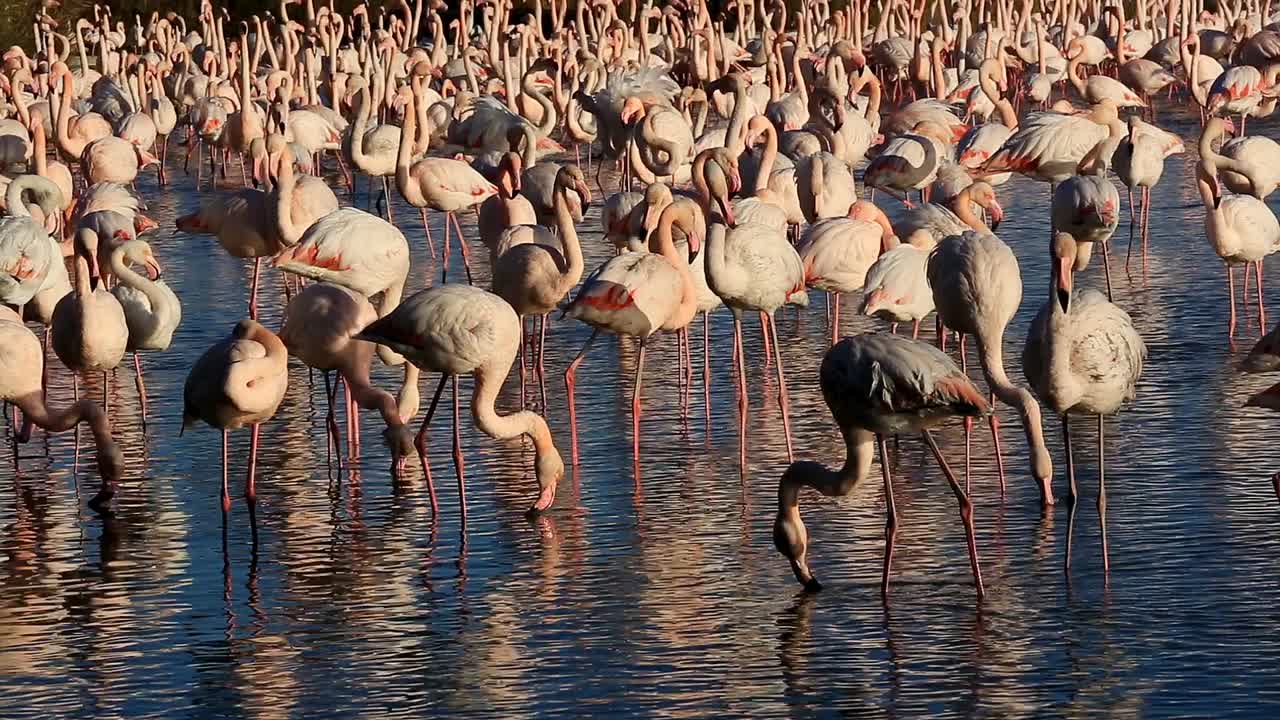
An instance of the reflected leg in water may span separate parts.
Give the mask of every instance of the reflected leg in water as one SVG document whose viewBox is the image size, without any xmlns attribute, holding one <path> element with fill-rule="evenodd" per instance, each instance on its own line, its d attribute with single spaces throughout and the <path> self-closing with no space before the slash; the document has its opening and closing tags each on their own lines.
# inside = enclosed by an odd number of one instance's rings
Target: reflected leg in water
<svg viewBox="0 0 1280 720">
<path fill-rule="evenodd" d="M 1067 499 L 1068 521 L 1064 566 L 1064 572 L 1069 574 L 1072 557 L 1072 545 L 1076 502 L 1078 497 L 1074 469 L 1074 464 L 1068 415 L 1062 414 L 1062 428 L 1065 451 L 1068 480 L 1068 492 Z"/>
<path fill-rule="evenodd" d="M 1099 476 L 1098 496 L 1096 502 L 1099 515 L 1101 543 L 1102 554 L 1103 558 L 1104 582 L 1109 581 L 1109 559 L 1106 518 L 1106 510 L 1107 506 L 1105 482 L 1105 452 L 1104 429 L 1104 416 L 1100 414 L 1097 419 L 1098 425 L 1098 436 L 1099 448 L 1098 452 Z"/>
<path fill-rule="evenodd" d="M 1276 496 L 1278 501 L 1280 501 L 1280 471 L 1272 476 L 1271 481 L 1273 486 L 1273 490 Z"/>
<path fill-rule="evenodd" d="M 924 437 L 947 480 L 958 502 L 962 521 L 964 525 L 970 563 L 978 599 L 981 600 L 985 595 L 976 545 L 976 536 L 973 518 L 973 506 L 968 496 L 960 485 L 954 474 L 946 461 L 930 431 L 926 430 L 922 432 Z"/>
<path fill-rule="evenodd" d="M 465 532 L 467 521 L 467 512 L 464 459 L 461 444 L 460 407 L 458 380 L 457 375 L 452 375 L 453 433 L 453 457 L 457 478 L 462 528 Z"/>
<path fill-rule="evenodd" d="M 426 415 L 415 440 L 415 446 L 419 454 L 423 471 L 428 487 L 433 519 L 438 516 L 438 503 L 429 463 L 427 448 L 427 430 L 432 417 L 435 411 L 446 382 L 448 378 L 448 374 L 442 374 L 441 379 L 434 393 Z"/>
</svg>

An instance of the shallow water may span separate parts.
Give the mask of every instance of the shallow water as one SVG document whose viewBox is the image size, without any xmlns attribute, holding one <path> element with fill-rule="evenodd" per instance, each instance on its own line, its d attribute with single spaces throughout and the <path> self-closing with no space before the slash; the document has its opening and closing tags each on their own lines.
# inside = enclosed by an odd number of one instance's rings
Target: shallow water
<svg viewBox="0 0 1280 720">
<path fill-rule="evenodd" d="M 84 507 L 97 482 L 90 456 L 73 474 L 73 436 L 36 434 L 15 475 L 6 459 L 0 517 L 0 717 L 554 716 L 616 713 L 697 716 L 854 714 L 872 716 L 1272 716 L 1280 702 L 1280 548 L 1269 474 L 1280 467 L 1269 440 L 1277 418 L 1241 404 L 1273 379 L 1238 375 L 1233 368 L 1259 332 L 1247 322 L 1238 349 L 1227 347 L 1223 268 L 1204 238 L 1191 150 L 1170 160 L 1153 197 L 1150 272 L 1127 277 L 1122 267 L 1128 225 L 1122 222 L 1111 252 L 1117 302 L 1131 312 L 1150 350 L 1137 401 L 1106 426 L 1111 580 L 1103 585 L 1095 508 L 1097 430 L 1088 418 L 1073 423 L 1083 504 L 1076 520 L 1074 569 L 1063 577 L 1066 509 L 1041 516 L 1015 415 L 1001 407 L 1009 491 L 1001 499 L 988 431 L 974 433 L 974 500 L 987 599 L 976 604 L 954 500 L 918 437 L 889 445 L 901 523 L 890 600 L 879 599 L 883 506 L 878 470 L 853 496 L 840 502 L 804 495 L 813 566 L 828 588 L 804 596 L 770 541 L 778 478 L 786 463 L 773 371 L 765 367 L 757 322 L 747 322 L 752 387 L 748 471 L 740 476 L 728 312 L 712 315 L 712 417 L 703 417 L 697 373 L 687 423 L 681 417 L 674 336 L 656 337 L 648 352 L 639 473 L 631 453 L 630 392 L 638 345 L 608 337 L 597 343 L 578 376 L 582 466 L 564 478 L 553 510 L 532 522 L 522 514 L 536 493 L 528 444 L 494 442 L 471 429 L 464 379 L 462 432 L 470 522 L 462 533 L 451 459 L 447 394 L 429 442 L 442 513 L 433 519 L 421 471 L 411 466 L 405 487 L 392 489 L 377 422 L 365 413 L 361 462 L 332 474 L 326 465 L 323 382 L 295 362 L 285 405 L 262 429 L 257 549 L 238 496 L 225 535 L 218 503 L 220 435 L 203 425 L 180 438 L 182 383 L 194 359 L 245 312 L 248 266 L 224 254 L 212 238 L 174 234 L 172 218 L 193 209 L 200 198 L 175 162 L 172 187 L 157 190 L 150 175 L 138 187 L 162 228 L 152 239 L 186 315 L 170 352 L 144 357 L 153 415 L 144 434 L 130 369 L 120 369 L 111 388 L 113 418 L 129 464 L 114 518 L 102 519 Z M 817 387 L 816 368 L 828 341 L 821 296 L 806 311 L 779 313 L 797 457 L 839 464 L 844 449 Z M 1015 249 L 1023 270 L 1024 301 L 1005 343 L 1006 365 L 1017 382 L 1022 338 L 1048 289 L 1048 187 L 1017 178 L 999 191 L 1008 215 L 999 235 Z M 549 422 L 567 459 L 569 438 L 562 372 L 590 331 L 567 318 L 553 322 L 548 338 Z M 411 290 L 438 276 L 415 212 L 400 203 L 395 216 L 416 252 Z M 612 253 L 600 240 L 597 201 L 581 229 L 590 269 Z M 278 273 L 264 273 L 264 322 L 277 327 L 283 298 Z M 936 434 L 955 468 L 963 468 L 963 427 L 952 422 Z M 1056 492 L 1065 493 L 1059 424 L 1050 417 L 1044 425 L 1057 470 Z M 248 433 L 232 436 L 234 495 L 243 477 Z M 1159 119 L 1193 143 L 1194 121 L 1166 110 Z M 842 314 L 845 334 L 878 327 L 849 310 Z M 52 370 L 52 397 L 70 400 L 69 376 Z M 488 286 L 485 251 L 472 241 L 477 283 Z M 505 410 L 519 404 L 514 372 L 499 402 Z M 1102 288 L 1101 263 L 1095 261 L 1078 284 Z M 379 367 L 376 380 L 394 390 L 400 373 Z M 1274 124 L 1249 122 L 1252 132 L 1273 132 Z M 431 217 L 438 247 L 444 224 Z"/>
</svg>

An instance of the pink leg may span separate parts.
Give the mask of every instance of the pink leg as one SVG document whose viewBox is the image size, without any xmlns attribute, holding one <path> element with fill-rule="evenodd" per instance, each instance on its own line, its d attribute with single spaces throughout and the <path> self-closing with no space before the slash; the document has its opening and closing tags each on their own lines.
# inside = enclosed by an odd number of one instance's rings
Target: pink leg
<svg viewBox="0 0 1280 720">
<path fill-rule="evenodd" d="M 423 470 L 428 486 L 433 518 L 438 517 L 438 503 L 428 459 L 427 446 L 427 429 L 437 406 L 448 376 L 442 374 L 441 379 L 434 394 L 423 422 L 415 439 L 415 445 L 420 457 Z"/>
<path fill-rule="evenodd" d="M 257 303 L 260 273 L 262 261 L 261 256 L 254 259 L 254 267 L 251 285 L 249 311 L 251 319 L 257 320 L 258 316 L 258 310 Z"/>
<path fill-rule="evenodd" d="M 544 356 L 545 358 L 545 339 L 547 327 L 549 323 L 549 314 L 544 314 L 538 319 L 539 325 L 539 341 L 536 358 L 537 362 L 536 370 L 538 378 L 543 413 L 547 412 L 548 404 L 546 390 Z"/>
<path fill-rule="evenodd" d="M 1233 269 L 1228 263 L 1227 268 L 1229 295 L 1229 316 L 1228 335 L 1229 343 L 1234 345 L 1234 336 L 1236 325 L 1236 315 L 1234 293 L 1234 280 Z"/>
<path fill-rule="evenodd" d="M 224 429 L 222 432 L 222 465 L 223 473 L 221 491 L 221 504 L 225 525 L 227 515 L 231 506 L 228 488 L 228 431 Z"/>
<path fill-rule="evenodd" d="M 598 334 L 599 330 L 595 329 L 578 354 L 565 371 L 565 379 L 567 390 L 567 396 L 571 428 L 571 448 L 572 462 L 575 467 L 579 464 L 578 437 L 576 424 L 575 379 L 577 370 Z"/>
<path fill-rule="evenodd" d="M 441 259 L 442 263 L 442 276 L 441 283 L 447 282 L 447 275 L 449 262 L 451 251 L 451 242 L 450 238 L 451 232 L 451 225 L 449 215 L 446 213 L 444 225 L 444 239 Z"/>
<path fill-rule="evenodd" d="M 989 420 L 997 461 L 998 475 L 1000 486 L 1001 498 L 1005 498 L 1006 485 L 1005 472 L 1003 460 L 1002 445 L 999 431 L 1000 425 L 999 419 L 995 409 L 996 396 L 991 392 L 990 399 L 992 410 Z"/>
<path fill-rule="evenodd" d="M 833 346 L 838 342 L 840 334 L 840 293 L 834 293 L 834 303 L 831 327 L 831 345 Z"/>
<path fill-rule="evenodd" d="M 1263 297 L 1262 276 L 1263 260 L 1258 260 L 1255 265 L 1255 269 L 1257 292 L 1257 299 L 1259 319 L 1259 329 L 1261 333 L 1265 335 L 1266 331 L 1265 325 L 1266 321 L 1265 307 Z"/>
<path fill-rule="evenodd" d="M 133 356 L 135 372 L 135 385 L 138 393 L 142 418 L 142 424 L 145 432 L 148 414 L 146 389 L 138 352 L 134 351 Z"/>
<path fill-rule="evenodd" d="M 527 335 L 525 331 L 525 317 L 521 315 L 520 319 L 521 339 L 519 352 L 520 378 L 520 404 L 523 409 L 526 405 L 526 377 L 527 373 L 526 364 L 526 355 Z"/>
<path fill-rule="evenodd" d="M 771 318 L 764 312 L 760 310 L 759 315 L 763 341 L 766 358 L 766 368 L 772 363 L 772 351 L 769 330 L 769 325 Z"/>
<path fill-rule="evenodd" d="M 257 454 L 259 445 L 260 425 L 255 423 L 251 427 L 250 455 L 245 487 L 245 498 L 252 510 L 256 504 L 256 468 Z"/>
<path fill-rule="evenodd" d="M 1142 224 L 1142 252 L 1144 281 L 1145 281 L 1148 269 L 1148 248 L 1151 189 L 1148 187 L 1144 187 L 1142 193 L 1143 197 Z"/>
<path fill-rule="evenodd" d="M 984 592 L 976 544 L 976 533 L 973 520 L 973 507 L 967 493 L 961 488 L 932 435 L 929 431 L 925 430 L 923 434 L 934 456 L 946 478 L 959 505 L 961 517 L 965 529 L 968 552 L 978 598 L 983 599 Z"/>
<path fill-rule="evenodd" d="M 885 545 L 885 554 L 882 573 L 882 598 L 887 598 L 891 568 L 896 538 L 897 522 L 896 505 L 894 499 L 886 445 L 883 435 L 876 435 L 882 469 L 886 506 Z"/>
<path fill-rule="evenodd" d="M 748 412 L 749 408 L 746 389 L 746 368 L 742 334 L 742 326 L 740 313 L 735 311 L 734 338 L 738 368 L 738 399 L 739 421 L 740 457 L 740 466 L 744 474 L 746 469 L 746 437 Z"/>
<path fill-rule="evenodd" d="M 467 511 L 464 461 L 461 444 L 460 419 L 460 402 L 458 388 L 458 376 L 452 375 L 453 421 L 453 455 L 457 476 L 459 498 L 462 520 L 462 526 L 465 531 L 467 520 Z"/>
<path fill-rule="evenodd" d="M 638 464 L 640 455 L 639 448 L 641 405 L 641 395 L 643 368 L 646 351 L 645 337 L 641 339 L 633 385 L 632 402 L 633 448 L 633 457 Z"/>
<path fill-rule="evenodd" d="M 420 208 L 420 215 L 423 226 L 426 239 L 428 243 L 430 253 L 434 260 L 437 256 L 435 246 L 430 231 L 426 208 Z M 388 197 L 388 204 L 390 204 L 390 200 Z"/>
<path fill-rule="evenodd" d="M 794 461 L 794 456 L 790 430 L 789 411 L 789 402 L 782 353 L 778 342 L 775 323 L 770 322 L 769 327 L 773 337 L 774 345 L 778 348 L 776 368 L 779 387 L 779 402 L 783 423 L 789 463 Z M 837 314 L 839 296 L 837 293 Z"/>
<path fill-rule="evenodd" d="M 913 320 L 912 339 L 919 340 L 920 321 L 919 319 Z"/>
<path fill-rule="evenodd" d="M 472 276 L 470 262 L 470 252 L 458 220 L 455 213 L 449 213 L 446 218 L 446 222 L 451 217 L 456 231 L 456 236 L 460 249 L 468 284 L 473 285 Z"/>
<path fill-rule="evenodd" d="M 709 356 L 709 313 L 704 312 L 702 325 L 703 329 L 703 386 L 704 414 L 707 434 L 709 435 L 711 415 L 710 406 L 710 381 L 711 383 Z"/>
</svg>

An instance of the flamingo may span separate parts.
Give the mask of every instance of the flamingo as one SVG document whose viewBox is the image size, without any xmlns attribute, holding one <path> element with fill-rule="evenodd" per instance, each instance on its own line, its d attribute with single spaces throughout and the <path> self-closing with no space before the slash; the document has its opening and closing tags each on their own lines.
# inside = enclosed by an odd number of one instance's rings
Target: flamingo
<svg viewBox="0 0 1280 720">
<path fill-rule="evenodd" d="M 465 162 L 449 158 L 428 157 L 412 161 L 412 140 L 417 129 L 415 115 L 416 93 L 410 91 L 406 96 L 405 122 L 402 131 L 396 166 L 396 186 L 407 203 L 422 210 L 424 229 L 430 245 L 432 241 L 425 214 L 426 207 L 445 213 L 445 258 L 442 276 L 447 278 L 447 255 L 449 247 L 449 222 L 454 222 L 469 284 L 471 277 L 468 249 L 455 213 L 478 205 L 498 192 L 497 187 Z M 415 73 L 426 70 L 420 67 Z"/>
<path fill-rule="evenodd" d="M 1077 491 L 1068 415 L 1072 413 L 1094 414 L 1098 417 L 1099 488 L 1097 502 L 1100 520 L 1104 575 L 1109 571 L 1106 514 L 1104 416 L 1113 414 L 1134 398 L 1146 355 L 1146 347 L 1127 313 L 1092 290 L 1072 291 L 1072 271 L 1077 243 L 1069 234 L 1058 232 L 1052 244 L 1052 280 L 1049 297 L 1033 321 L 1022 356 L 1024 372 L 1036 393 L 1062 420 L 1069 488 L 1068 493 L 1069 524 L 1064 569 L 1069 572 L 1071 561 L 1071 539 Z"/>
<path fill-rule="evenodd" d="M 528 435 L 533 441 L 535 453 L 535 472 L 540 492 L 529 512 L 537 513 L 548 509 L 554 500 L 557 485 L 565 469 L 543 417 L 528 410 L 505 415 L 498 414 L 494 403 L 515 359 L 520 341 L 519 320 L 514 310 L 497 295 L 470 286 L 447 284 L 418 291 L 389 313 L 368 326 L 354 338 L 388 346 L 421 370 L 441 372 L 441 379 L 415 442 L 427 477 L 433 513 L 439 510 L 427 463 L 426 432 L 446 380 L 454 379 L 454 462 L 457 473 L 462 521 L 465 529 L 467 514 L 457 386 L 457 376 L 468 372 L 475 377 L 471 409 L 477 428 L 498 441 Z"/>
<path fill-rule="evenodd" d="M 419 398 L 417 388 L 418 368 L 406 362 L 404 382 L 398 399 L 372 385 L 369 376 L 375 345 L 353 337 L 378 318 L 377 312 L 365 296 L 344 286 L 328 282 L 320 282 L 309 286 L 292 299 L 285 309 L 284 320 L 279 336 L 290 354 L 308 366 L 324 371 L 328 409 L 326 425 L 336 447 L 338 434 L 333 409 L 334 398 L 329 376 L 331 371 L 337 371 L 345 383 L 349 397 L 359 407 L 379 411 L 386 426 L 384 440 L 393 453 L 392 478 L 399 479 L 405 459 L 415 451 L 412 434 L 405 422 L 417 414 Z M 350 443 L 358 442 L 353 431 L 358 424 L 353 413 L 348 412 Z"/>
<path fill-rule="evenodd" d="M 1133 115 L 1128 120 L 1129 132 L 1121 142 L 1114 156 L 1116 174 L 1128 189 L 1130 216 L 1130 235 L 1125 264 L 1127 272 L 1133 242 L 1135 218 L 1134 189 L 1139 187 L 1142 206 L 1140 215 L 1143 270 L 1145 275 L 1147 264 L 1147 246 L 1149 227 L 1151 189 L 1161 180 L 1165 158 L 1184 152 L 1185 148 L 1180 137 L 1143 121 Z M 1280 146 L 1275 160 L 1280 164 Z"/>
<path fill-rule="evenodd" d="M 1104 100 L 1094 105 L 1088 114 L 1081 116 L 1050 112 L 1032 113 L 980 169 L 982 174 L 991 174 L 1013 171 L 1038 180 L 1055 184 L 1063 181 L 1075 174 L 1077 168 L 1086 155 L 1112 132 L 1112 126 L 1118 124 L 1121 131 L 1125 128 L 1118 118 L 1117 107 L 1113 101 Z"/>
<path fill-rule="evenodd" d="M 857 293 L 863 288 L 868 270 L 882 252 L 887 251 L 894 233 L 888 219 L 881 210 L 868 201 L 857 201 L 851 207 L 847 217 L 826 219 L 809 226 L 796 247 L 804 269 L 804 281 L 806 285 L 834 295 L 834 307 L 830 318 L 831 330 L 831 345 L 835 345 L 839 338 L 840 293 Z"/>
<path fill-rule="evenodd" d="M 51 340 L 56 355 L 63 364 L 74 373 L 73 382 L 78 391 L 78 374 L 100 371 L 104 374 L 104 402 L 108 400 L 106 373 L 118 366 L 126 350 L 129 334 L 126 319 L 119 301 L 100 284 L 99 266 L 96 234 L 82 228 L 75 235 L 75 277 L 73 290 L 57 303 L 51 319 Z"/>
<path fill-rule="evenodd" d="M 220 498 L 224 524 L 231 507 L 228 485 L 228 446 L 229 432 L 248 425 L 252 430 L 244 495 L 250 512 L 251 524 L 256 536 L 256 467 L 261 423 L 273 417 L 284 397 L 288 384 L 287 349 L 278 336 L 252 319 L 240 320 L 229 335 L 206 350 L 191 368 L 185 383 L 182 433 L 200 421 L 222 431 L 222 482 Z"/>
<path fill-rule="evenodd" d="M 565 312 L 569 315 L 592 326 L 594 331 L 565 371 L 571 429 L 571 449 L 574 466 L 579 462 L 576 421 L 576 373 L 601 330 L 639 337 L 640 347 L 632 398 L 633 456 L 639 463 L 640 396 L 646 342 L 655 332 L 682 330 L 688 326 L 698 309 L 697 293 L 688 265 L 701 249 L 701 243 L 694 220 L 695 216 L 686 203 L 672 203 L 663 210 L 650 243 L 651 253 L 625 253 L 612 258 L 590 275 Z M 672 229 L 677 223 L 688 239 L 689 258 L 685 258 L 676 250 L 672 236 Z"/>
<path fill-rule="evenodd" d="M 1107 175 L 1109 160 L 1122 139 L 1113 131 L 1107 138 L 1088 153 L 1079 166 L 1078 173 L 1056 186 L 1051 198 L 1051 219 L 1054 230 L 1069 233 L 1078 243 L 1099 244 L 1103 251 L 1108 298 L 1112 295 L 1107 244 L 1118 225 L 1120 200 L 1118 191 Z M 1072 261 L 1079 263 L 1075 270 L 1084 270 L 1090 254 L 1087 248 L 1076 254 Z"/>
<path fill-rule="evenodd" d="M 147 396 L 139 355 L 139 351 L 165 351 L 171 345 L 174 332 L 181 321 L 182 314 L 180 300 L 162 279 L 162 268 L 153 253 L 150 244 L 142 240 L 134 239 L 122 243 L 111 252 L 110 263 L 113 275 L 120 281 L 111 291 L 123 311 L 128 331 L 126 350 L 133 353 L 136 384 L 141 406 L 144 428 L 147 421 Z M 143 265 L 147 271 L 146 277 L 133 270 L 131 264 Z"/>
<path fill-rule="evenodd" d="M 895 333 L 898 322 L 913 322 L 912 338 L 918 338 L 920 321 L 934 311 L 935 307 L 926 271 L 928 256 L 938 242 L 930 232 L 921 230 L 908 235 L 905 242 L 882 253 L 867 271 L 863 289 L 863 302 L 860 310 L 864 315 L 882 318 L 891 321 Z"/>
<path fill-rule="evenodd" d="M 778 509 L 773 528 L 774 545 L 789 562 L 798 581 L 810 592 L 822 589 L 808 564 L 808 534 L 799 512 L 799 494 L 805 486 L 831 497 L 850 496 L 868 476 L 873 456 L 873 438 L 879 447 L 886 502 L 885 552 L 880 589 L 887 596 L 898 522 L 884 435 L 921 431 L 959 504 L 976 592 L 981 599 L 984 592 L 976 544 L 972 502 L 948 465 L 930 431 L 948 417 L 981 417 L 991 413 L 989 405 L 974 385 L 946 354 L 926 343 L 890 334 L 869 334 L 845 338 L 826 352 L 818 374 L 823 396 L 845 439 L 847 456 L 843 467 L 835 471 L 813 461 L 792 462 L 779 480 Z"/>
<path fill-rule="evenodd" d="M 884 190 L 901 200 L 907 208 L 914 207 L 906 195 L 911 190 L 925 190 L 937 177 L 942 150 L 945 146 L 939 138 L 939 127 L 931 123 L 923 123 L 914 127 L 912 134 L 903 135 L 890 141 L 879 155 L 868 164 L 864 174 L 864 182 L 867 186 Z"/>
<path fill-rule="evenodd" d="M 555 208 L 559 242 L 539 225 L 518 225 L 507 228 L 499 238 L 497 258 L 493 265 L 492 291 L 512 305 L 520 319 L 522 340 L 521 353 L 522 402 L 525 371 L 524 354 L 524 317 L 537 316 L 539 320 L 539 338 L 536 365 L 545 408 L 544 360 L 547 317 L 579 282 L 584 268 L 583 257 L 572 213 L 570 192 L 585 198 L 590 197 L 580 170 L 575 166 L 567 165 L 561 168 L 556 178 Z"/>
<path fill-rule="evenodd" d="M 951 198 L 948 204 L 928 203 L 909 210 L 896 225 L 894 234 L 904 238 L 921 229 L 932 236 L 935 242 L 951 235 L 962 233 L 970 229 L 982 232 L 990 232 L 998 228 L 1004 217 L 1003 208 L 993 187 L 985 181 L 977 181 L 964 188 Z M 990 213 L 992 228 L 973 212 L 974 204 Z"/>
<path fill-rule="evenodd" d="M 279 252 L 280 247 L 269 210 L 267 194 L 258 189 L 244 188 L 231 193 L 219 193 L 202 203 L 196 212 L 177 218 L 176 225 L 178 231 L 192 233 L 207 233 L 215 235 L 220 245 L 233 257 L 252 259 L 254 264 L 249 296 L 249 314 L 251 319 L 256 319 L 258 312 L 257 301 L 262 260 Z"/>
<path fill-rule="evenodd" d="M 1280 184 L 1280 144 L 1271 138 L 1259 135 L 1237 137 L 1227 140 L 1221 147 L 1221 155 L 1235 161 L 1238 171 L 1225 169 L 1220 176 L 1224 184 L 1231 192 L 1250 195 L 1264 201 Z M 1234 127 L 1224 122 L 1231 131 Z"/>
<path fill-rule="evenodd" d="M 927 274 L 939 320 L 947 327 L 975 337 L 982 372 L 993 395 L 1017 410 L 1027 439 L 1032 476 L 1037 483 L 1042 507 L 1052 505 L 1054 501 L 1051 485 L 1052 463 L 1044 442 L 1039 405 L 1029 391 L 1012 383 L 1006 374 L 1003 361 L 1003 334 L 1021 302 L 1022 284 L 1017 259 L 1011 249 L 995 235 L 968 231 L 942 240 L 929 257 Z M 1002 488 L 1004 475 L 999 436 L 999 422 L 994 412 L 990 418 Z M 972 422 L 966 421 L 966 439 Z"/>
<path fill-rule="evenodd" d="M 1261 278 L 1261 260 L 1280 249 L 1280 222 L 1265 203 L 1249 195 L 1223 196 L 1218 175 L 1219 168 L 1240 171 L 1237 162 L 1212 152 L 1212 141 L 1224 133 L 1224 124 L 1220 118 L 1213 117 L 1208 120 L 1200 138 L 1201 158 L 1197 166 L 1197 184 L 1205 210 L 1205 231 L 1211 245 L 1226 266 L 1228 278 L 1229 304 L 1228 340 L 1234 342 L 1236 322 L 1233 265 L 1246 263 L 1246 278 L 1249 264 L 1257 263 L 1258 277 Z M 1265 327 L 1265 312 L 1262 299 L 1262 288 L 1259 280 L 1258 291 L 1259 328 Z"/>
<path fill-rule="evenodd" d="M 102 511 L 114 495 L 117 483 L 122 475 L 125 464 L 123 455 L 112 437 L 109 419 L 101 406 L 88 399 L 80 399 L 67 408 L 59 410 L 48 407 L 45 400 L 42 379 L 44 375 L 44 354 L 39 341 L 13 310 L 0 305 L 0 400 L 15 404 L 24 414 L 24 426 L 20 439 L 28 439 L 32 423 L 50 432 L 61 432 L 88 422 L 94 437 L 97 451 L 98 467 L 102 482 L 99 492 L 88 502 L 91 508 Z"/>
</svg>

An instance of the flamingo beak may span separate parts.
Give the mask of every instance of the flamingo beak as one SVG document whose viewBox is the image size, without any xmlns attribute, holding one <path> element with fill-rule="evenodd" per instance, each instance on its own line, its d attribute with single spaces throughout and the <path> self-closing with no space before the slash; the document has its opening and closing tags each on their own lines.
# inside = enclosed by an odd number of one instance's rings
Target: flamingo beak
<svg viewBox="0 0 1280 720">
<path fill-rule="evenodd" d="M 725 198 L 717 197 L 716 200 L 717 204 L 726 223 L 730 227 L 736 227 L 736 220 L 734 216 L 732 205 Z"/>
<path fill-rule="evenodd" d="M 1004 217 L 1004 213 L 1001 205 L 994 200 L 989 210 L 992 219 L 991 226 L 992 233 L 996 231 L 1002 222 Z"/>
<path fill-rule="evenodd" d="M 588 186 L 584 181 L 575 181 L 575 187 L 581 198 L 584 212 L 589 204 L 591 203 L 592 195 Z"/>
<path fill-rule="evenodd" d="M 1068 312 L 1072 287 L 1072 260 L 1068 258 L 1056 258 L 1057 266 L 1055 274 L 1055 287 L 1057 298 L 1063 312 Z"/>
<path fill-rule="evenodd" d="M 691 232 L 687 235 L 689 252 L 689 263 L 693 264 L 696 258 L 701 250 L 702 242 L 701 238 L 696 231 L 695 232 Z"/>
<path fill-rule="evenodd" d="M 153 281 L 161 279 L 163 275 L 163 269 L 154 256 L 148 256 L 144 262 L 149 278 Z"/>
</svg>

